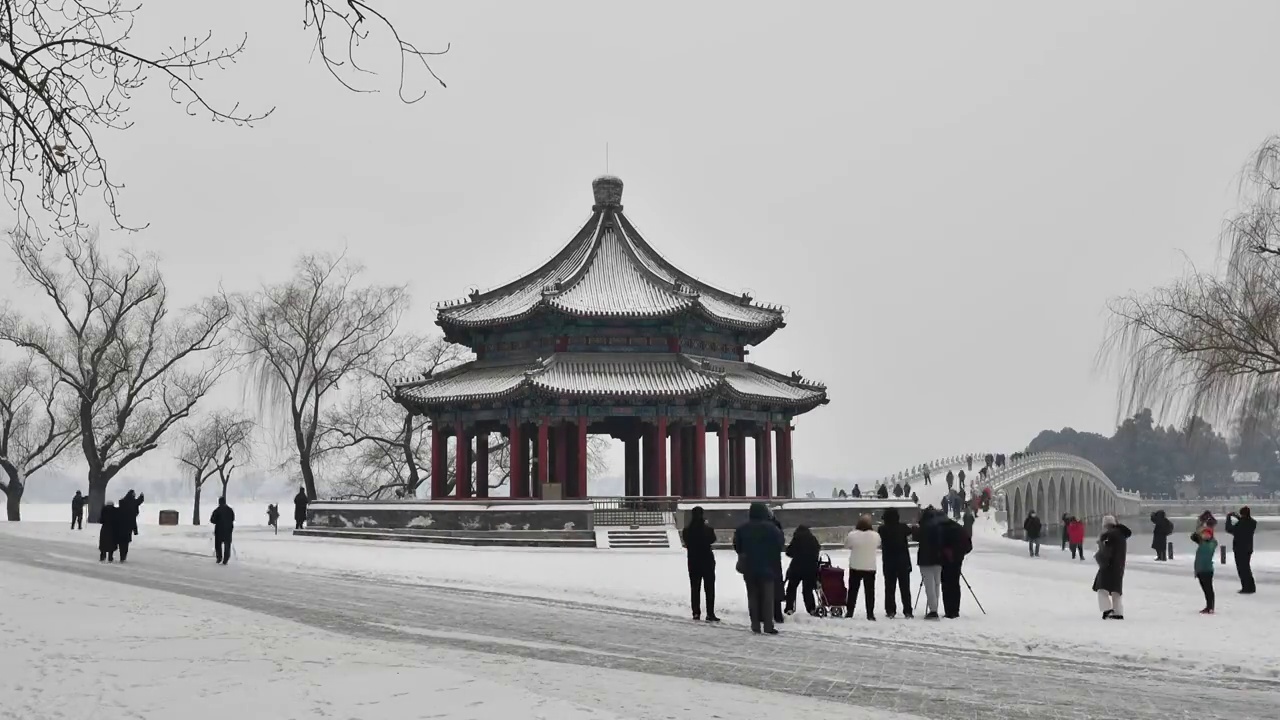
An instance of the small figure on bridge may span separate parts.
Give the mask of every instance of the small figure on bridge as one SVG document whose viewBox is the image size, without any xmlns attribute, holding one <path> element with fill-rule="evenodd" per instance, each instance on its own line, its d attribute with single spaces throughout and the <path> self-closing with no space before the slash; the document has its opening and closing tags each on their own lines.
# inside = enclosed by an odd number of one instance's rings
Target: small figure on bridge
<svg viewBox="0 0 1280 720">
<path fill-rule="evenodd" d="M 904 495 L 910 495 L 912 491 L 910 482 L 905 482 L 903 487 L 903 491 Z"/>
<path fill-rule="evenodd" d="M 948 491 L 952 490 L 954 485 L 955 480 L 955 476 L 952 471 L 948 471 L 945 477 L 946 482 Z"/>
<path fill-rule="evenodd" d="M 969 454 L 966 458 L 967 467 L 970 472 L 972 472 L 973 462 L 973 456 Z M 962 474 L 963 477 L 963 471 Z"/>
<path fill-rule="evenodd" d="M 881 499 L 887 499 L 889 496 L 889 492 L 886 484 L 880 484 L 877 490 L 877 496 Z"/>
<path fill-rule="evenodd" d="M 990 468 L 994 463 L 994 456 L 989 453 L 984 456 L 985 467 Z"/>
<path fill-rule="evenodd" d="M 852 498 L 861 498 L 861 491 L 859 485 L 855 484 L 851 493 Z"/>
<path fill-rule="evenodd" d="M 924 484 L 927 485 L 931 484 L 931 477 L 929 468 L 925 465 L 923 472 L 923 476 Z M 909 489 L 909 482 L 908 487 Z"/>
<path fill-rule="evenodd" d="M 963 524 L 966 532 L 972 535 L 972 529 L 975 522 L 975 516 L 970 510 L 966 510 L 963 516 Z"/>
<path fill-rule="evenodd" d="M 1152 547 L 1156 552 L 1156 560 L 1162 562 L 1167 561 L 1168 538 L 1174 530 L 1172 522 L 1168 519 L 1164 510 L 1157 510 L 1151 514 L 1150 519 L 1154 526 Z"/>
<path fill-rule="evenodd" d="M 902 486 L 896 483 L 893 490 L 893 495 L 895 498 L 899 498 L 903 497 L 904 491 Z"/>
</svg>

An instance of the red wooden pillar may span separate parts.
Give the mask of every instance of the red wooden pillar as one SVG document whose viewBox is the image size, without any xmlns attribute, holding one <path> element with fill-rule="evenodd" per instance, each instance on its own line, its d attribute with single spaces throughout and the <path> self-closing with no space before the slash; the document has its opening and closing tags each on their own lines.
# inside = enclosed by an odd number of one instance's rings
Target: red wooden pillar
<svg viewBox="0 0 1280 720">
<path fill-rule="evenodd" d="M 442 500 L 446 495 L 447 467 L 447 441 L 443 431 L 436 422 L 432 422 L 430 430 L 431 434 L 431 500 Z"/>
<path fill-rule="evenodd" d="M 526 483 L 527 467 L 523 457 L 524 444 L 521 435 L 521 430 L 518 418 L 514 417 L 509 420 L 509 435 L 510 497 L 516 499 L 527 497 Z"/>
<path fill-rule="evenodd" d="M 754 459 L 755 487 L 753 497 L 762 498 L 766 496 L 765 486 L 763 472 L 764 468 L 762 447 L 763 443 L 763 439 L 759 429 L 752 434 L 752 440 Z"/>
<path fill-rule="evenodd" d="M 541 417 L 539 422 L 537 444 L 538 442 L 538 471 L 537 475 L 538 483 L 538 490 L 536 497 L 541 497 L 541 488 L 548 482 L 549 448 L 548 436 L 549 430 L 549 419 L 545 417 Z"/>
<path fill-rule="evenodd" d="M 488 498 L 489 467 L 488 463 L 489 457 L 488 433 L 483 431 L 477 431 L 475 439 L 475 497 L 480 498 Z"/>
<path fill-rule="evenodd" d="M 719 495 L 723 499 L 731 496 L 730 483 L 730 461 L 729 434 L 728 429 L 729 421 L 727 417 L 721 419 L 718 435 Z"/>
<path fill-rule="evenodd" d="M 671 495 L 678 496 L 686 495 L 684 485 L 682 455 L 682 427 L 676 425 L 671 432 L 670 463 Z"/>
<path fill-rule="evenodd" d="M 660 497 L 668 495 L 667 486 L 667 467 L 666 446 L 667 418 L 663 416 L 658 416 L 655 434 L 655 455 L 656 462 L 655 495 Z"/>
<path fill-rule="evenodd" d="M 471 496 L 470 479 L 470 438 L 462 421 L 455 422 L 456 447 L 455 498 L 465 498 Z"/>
<path fill-rule="evenodd" d="M 746 484 L 746 437 L 745 432 L 740 431 L 733 439 L 735 444 L 734 455 L 734 460 L 736 464 L 734 483 L 734 492 L 736 497 L 747 497 Z"/>
<path fill-rule="evenodd" d="M 694 430 L 694 447 L 693 451 L 694 457 L 693 496 L 699 499 L 706 498 L 706 470 L 705 447 L 706 424 L 704 416 L 700 415 L 696 419 Z"/>
<path fill-rule="evenodd" d="M 577 457 L 578 461 L 577 478 L 574 497 L 580 498 L 587 497 L 588 467 L 588 449 L 587 420 L 586 416 L 580 415 L 577 421 L 577 440 L 578 450 Z"/>
<path fill-rule="evenodd" d="M 562 421 L 557 423 L 555 427 L 556 454 L 555 461 L 555 482 L 561 484 L 561 497 L 568 497 L 570 480 L 569 473 L 569 436 L 567 423 Z"/>
<path fill-rule="evenodd" d="M 767 420 L 760 438 L 762 447 L 761 472 L 763 487 L 763 497 L 769 498 L 774 496 L 772 477 L 773 453 L 772 449 L 773 437 L 773 424 Z"/>
<path fill-rule="evenodd" d="M 794 498 L 794 489 L 793 460 L 792 449 L 792 428 L 788 421 L 780 430 L 780 437 L 784 451 L 783 457 L 779 458 L 779 479 L 785 478 L 785 494 L 780 490 L 779 494 L 787 498 Z"/>
</svg>

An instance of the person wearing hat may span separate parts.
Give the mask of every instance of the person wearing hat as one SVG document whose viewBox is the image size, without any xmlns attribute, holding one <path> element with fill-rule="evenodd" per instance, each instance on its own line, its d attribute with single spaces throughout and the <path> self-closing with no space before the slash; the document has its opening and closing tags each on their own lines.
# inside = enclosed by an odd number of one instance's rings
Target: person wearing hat
<svg viewBox="0 0 1280 720">
<path fill-rule="evenodd" d="M 1254 539 L 1257 523 L 1251 516 L 1251 509 L 1247 506 L 1240 508 L 1239 513 L 1227 513 L 1226 531 L 1233 536 L 1233 550 L 1237 571 L 1241 584 L 1240 594 L 1252 594 L 1256 592 L 1256 586 L 1251 567 L 1251 558 L 1253 551 Z"/>
<path fill-rule="evenodd" d="M 706 522 L 704 508 L 698 505 L 692 509 L 690 519 L 682 533 L 682 540 L 687 552 L 687 567 L 690 584 L 692 616 L 694 620 L 702 620 L 701 597 L 705 589 L 706 621 L 710 623 L 720 622 L 715 612 L 715 572 L 716 566 L 714 548 L 717 538 L 715 530 Z"/>
<path fill-rule="evenodd" d="M 1123 620 L 1122 594 L 1127 552 L 1127 540 L 1131 535 L 1129 528 L 1117 522 L 1114 516 L 1108 515 L 1103 518 L 1103 531 L 1098 540 L 1098 549 L 1094 557 L 1099 567 L 1092 587 L 1097 594 L 1103 619 Z"/>
<path fill-rule="evenodd" d="M 1214 557 L 1217 551 L 1218 544 L 1214 537 L 1214 531 L 1212 527 L 1206 526 L 1191 534 L 1191 540 L 1197 544 L 1194 563 L 1194 573 L 1199 582 L 1205 598 L 1205 607 L 1200 613 L 1208 615 L 1215 613 L 1215 595 L 1213 587 L 1214 565 Z"/>
</svg>

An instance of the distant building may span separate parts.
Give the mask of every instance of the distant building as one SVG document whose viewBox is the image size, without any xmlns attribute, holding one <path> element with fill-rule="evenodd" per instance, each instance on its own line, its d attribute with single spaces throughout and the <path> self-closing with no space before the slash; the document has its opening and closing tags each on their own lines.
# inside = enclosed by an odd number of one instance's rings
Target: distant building
<svg viewBox="0 0 1280 720">
<path fill-rule="evenodd" d="M 1200 492 L 1199 485 L 1194 475 L 1188 475 L 1180 477 L 1176 484 L 1176 498 L 1182 500 L 1188 500 L 1200 498 Z"/>
</svg>

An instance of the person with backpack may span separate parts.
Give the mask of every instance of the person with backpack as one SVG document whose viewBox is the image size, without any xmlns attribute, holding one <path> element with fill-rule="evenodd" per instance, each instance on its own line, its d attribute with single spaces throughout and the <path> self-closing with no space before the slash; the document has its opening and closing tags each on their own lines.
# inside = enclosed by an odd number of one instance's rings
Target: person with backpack
<svg viewBox="0 0 1280 720">
<path fill-rule="evenodd" d="M 1251 509 L 1246 506 L 1240 509 L 1239 513 L 1227 513 L 1226 531 L 1233 536 L 1233 545 L 1232 549 L 1238 574 L 1241 584 L 1240 594 L 1252 594 L 1256 592 L 1256 585 L 1251 568 L 1251 558 L 1254 546 L 1254 536 L 1257 525 L 1256 520 L 1251 517 Z"/>
<path fill-rule="evenodd" d="M 692 618 L 696 621 L 702 619 L 701 604 L 701 596 L 705 591 L 706 621 L 710 623 L 721 622 L 715 612 L 715 558 L 713 548 L 717 538 L 714 529 L 705 522 L 704 507 L 698 506 L 692 509 L 689 521 L 682 533 L 682 540 L 686 549 L 688 574 L 690 585 Z"/>
<path fill-rule="evenodd" d="M 1205 606 L 1199 614 L 1211 615 L 1215 613 L 1215 596 L 1213 584 L 1215 555 L 1217 551 L 1218 544 L 1214 537 L 1214 531 L 1212 527 L 1206 526 L 1191 534 L 1191 539 L 1197 546 L 1194 562 L 1194 572 L 1205 598 Z"/>
</svg>

